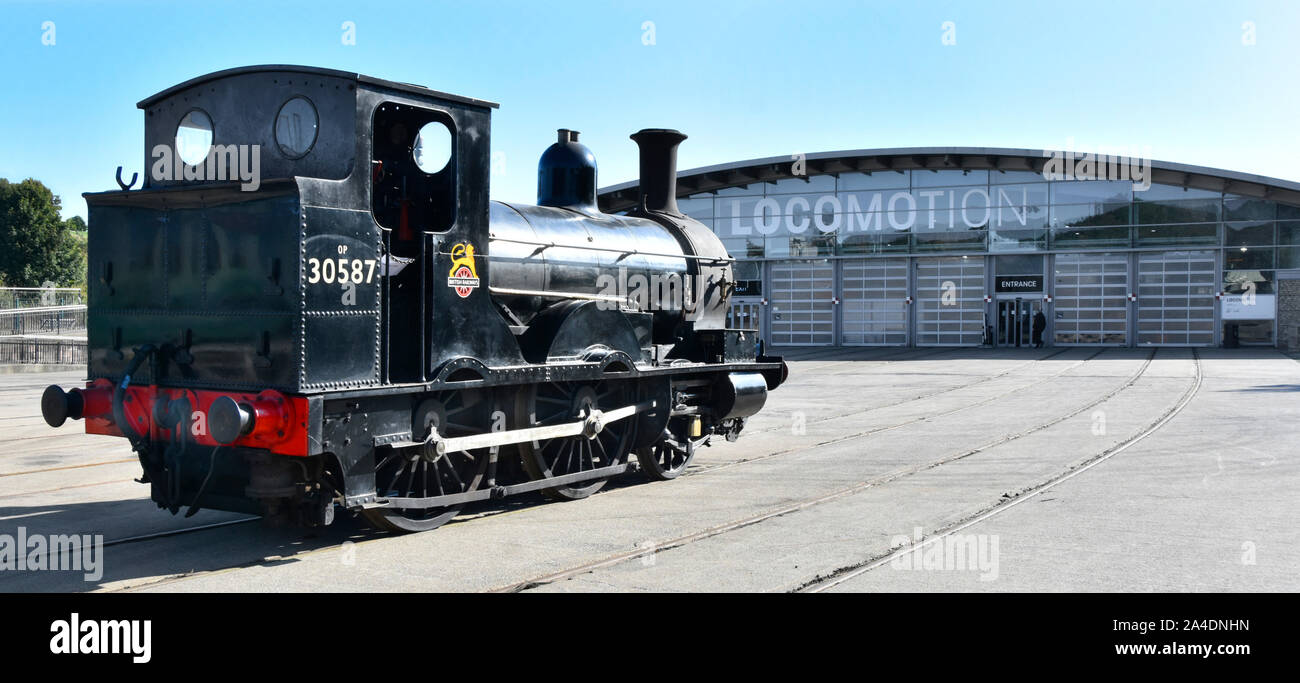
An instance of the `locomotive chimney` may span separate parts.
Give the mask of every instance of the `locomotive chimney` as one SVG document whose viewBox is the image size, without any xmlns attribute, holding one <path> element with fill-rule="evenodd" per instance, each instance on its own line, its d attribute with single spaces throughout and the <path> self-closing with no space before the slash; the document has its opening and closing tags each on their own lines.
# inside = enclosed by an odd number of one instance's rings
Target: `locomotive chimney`
<svg viewBox="0 0 1300 683">
<path fill-rule="evenodd" d="M 641 204 L 648 211 L 680 215 L 676 200 L 676 160 L 677 146 L 688 137 L 678 131 L 669 129 L 644 129 L 630 136 L 640 147 L 640 186 Z"/>
<path fill-rule="evenodd" d="M 594 156 L 588 148 L 578 142 L 579 132 L 567 129 L 558 129 L 557 142 L 549 147 L 540 158 L 538 169 L 538 205 L 567 208 L 587 213 L 598 212 L 596 201 L 596 188 L 597 168 Z"/>
</svg>

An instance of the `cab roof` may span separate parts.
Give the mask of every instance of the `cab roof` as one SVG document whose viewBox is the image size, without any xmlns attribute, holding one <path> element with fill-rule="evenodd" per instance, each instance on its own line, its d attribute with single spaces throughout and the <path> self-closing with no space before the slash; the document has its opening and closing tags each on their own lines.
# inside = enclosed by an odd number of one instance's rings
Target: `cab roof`
<svg viewBox="0 0 1300 683">
<path fill-rule="evenodd" d="M 168 88 L 138 102 L 137 107 L 143 110 L 179 92 L 207 82 L 249 73 L 268 72 L 283 72 L 300 73 L 351 80 L 363 85 L 395 90 L 423 97 L 433 97 L 468 105 L 494 109 L 499 108 L 499 104 L 490 101 L 456 95 L 418 85 L 386 80 L 351 72 L 332 69 L 294 65 L 256 65 L 228 69 L 214 72 L 194 78 Z"/>
</svg>

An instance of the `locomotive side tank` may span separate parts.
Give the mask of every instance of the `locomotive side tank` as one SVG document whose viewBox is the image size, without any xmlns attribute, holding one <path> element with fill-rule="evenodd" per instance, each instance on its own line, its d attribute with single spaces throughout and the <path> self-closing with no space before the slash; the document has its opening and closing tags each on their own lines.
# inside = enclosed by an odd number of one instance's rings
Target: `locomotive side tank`
<svg viewBox="0 0 1300 683">
<path fill-rule="evenodd" d="M 596 208 L 596 158 L 569 129 L 541 155 L 537 206 L 488 200 L 491 103 L 347 72 L 279 65 L 232 69 L 186 81 L 139 103 L 145 115 L 146 179 L 143 188 L 89 194 L 89 380 L 83 388 L 48 387 L 41 411 L 52 427 L 81 418 L 87 432 L 128 438 L 137 453 L 154 502 L 174 513 L 208 508 L 252 512 L 309 525 L 329 524 L 337 510 L 358 513 L 382 529 L 419 532 L 449 521 L 466 505 L 537 490 L 562 501 L 582 499 L 631 468 L 657 480 L 678 477 L 714 436 L 733 440 L 785 378 L 785 363 L 764 353 L 754 331 L 726 327 L 732 263 L 718 237 L 675 207 L 675 153 L 683 134 L 652 128 L 632 135 L 641 152 L 642 202 L 627 215 L 605 215 Z"/>
</svg>

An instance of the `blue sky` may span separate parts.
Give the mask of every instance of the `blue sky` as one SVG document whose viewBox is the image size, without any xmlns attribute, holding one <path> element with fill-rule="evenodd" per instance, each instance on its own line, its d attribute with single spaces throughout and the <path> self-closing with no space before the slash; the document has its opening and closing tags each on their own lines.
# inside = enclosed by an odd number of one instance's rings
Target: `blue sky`
<svg viewBox="0 0 1300 683">
<path fill-rule="evenodd" d="M 738 0 L 559 2 L 221 2 L 204 2 L 0 2 L 0 57 L 8 72 L 0 118 L 0 178 L 39 178 L 64 199 L 64 216 L 85 214 L 81 192 L 114 189 L 113 170 L 142 171 L 142 115 L 134 103 L 173 84 L 210 71 L 249 64 L 292 63 L 343 69 L 501 102 L 494 117 L 493 150 L 505 153 L 504 171 L 492 177 L 494 199 L 534 201 L 537 159 L 561 126 L 580 130 L 599 161 L 601 186 L 636 179 L 636 147 L 626 136 L 642 127 L 676 127 L 691 136 L 679 153 L 682 169 L 758 157 L 858 148 L 945 145 L 1045 148 L 1148 147 L 1153 158 L 1299 180 L 1300 2 L 1099 1 L 1063 3 L 1013 1 Z M 356 25 L 356 45 L 343 45 L 342 23 Z M 954 22 L 956 45 L 943 45 L 944 22 Z M 45 21 L 55 22 L 54 45 L 42 45 Z M 644 45 L 644 22 L 654 22 L 654 45 Z"/>
</svg>

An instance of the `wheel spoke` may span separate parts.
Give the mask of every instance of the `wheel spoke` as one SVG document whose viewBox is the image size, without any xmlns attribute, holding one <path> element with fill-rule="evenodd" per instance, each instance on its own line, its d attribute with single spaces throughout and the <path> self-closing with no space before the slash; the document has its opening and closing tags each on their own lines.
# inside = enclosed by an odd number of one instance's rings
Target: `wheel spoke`
<svg viewBox="0 0 1300 683">
<path fill-rule="evenodd" d="M 465 489 L 465 485 L 458 474 L 454 465 L 451 465 L 450 458 L 448 456 L 448 470 L 455 482 L 459 491 L 463 492 Z"/>
</svg>

